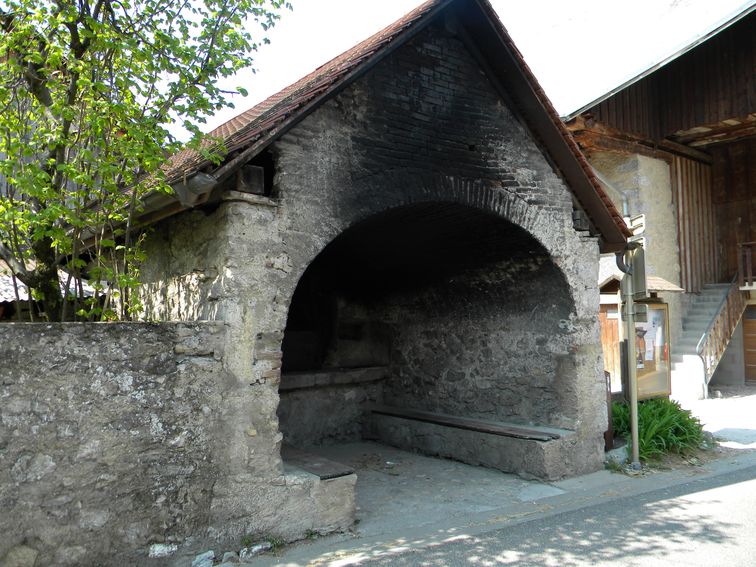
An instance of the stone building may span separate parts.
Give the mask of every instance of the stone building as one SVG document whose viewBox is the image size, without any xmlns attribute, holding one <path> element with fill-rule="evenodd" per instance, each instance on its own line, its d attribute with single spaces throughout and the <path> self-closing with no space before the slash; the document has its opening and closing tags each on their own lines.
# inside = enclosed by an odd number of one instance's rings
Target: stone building
<svg viewBox="0 0 756 567">
<path fill-rule="evenodd" d="M 87 383 L 67 395 L 70 400 L 90 390 L 88 372 L 134 408 L 117 444 L 110 438 L 97 445 L 97 463 L 106 463 L 120 490 L 133 479 L 155 485 L 118 514 L 91 512 L 83 532 L 71 518 L 69 539 L 111 553 L 125 548 L 146 550 L 151 543 L 182 543 L 187 537 L 226 539 L 265 533 L 290 539 L 346 527 L 353 521 L 355 476 L 314 474 L 306 462 L 321 445 L 365 438 L 528 476 L 552 479 L 596 470 L 602 465 L 606 399 L 598 331 L 598 253 L 622 250 L 628 230 L 486 0 L 432 0 L 286 89 L 215 130 L 229 154 L 215 166 L 190 152 L 176 156 L 168 173 L 178 197 L 155 195 L 147 199 L 142 223 L 152 225 L 143 275 L 147 318 L 184 321 L 177 327 L 148 326 L 140 331 L 150 352 L 168 349 L 158 364 L 129 362 L 128 328 L 116 326 L 121 351 L 106 353 L 113 366 L 76 373 Z M 126 411 L 110 403 L 86 419 L 100 419 L 111 433 Z M 40 480 L 28 471 L 36 457 L 28 456 L 17 482 Z M 58 328 L 47 333 L 56 353 L 66 341 Z M 141 509 L 143 515 L 127 525 L 125 519 Z M 41 464 L 62 461 L 52 453 Z"/>
</svg>

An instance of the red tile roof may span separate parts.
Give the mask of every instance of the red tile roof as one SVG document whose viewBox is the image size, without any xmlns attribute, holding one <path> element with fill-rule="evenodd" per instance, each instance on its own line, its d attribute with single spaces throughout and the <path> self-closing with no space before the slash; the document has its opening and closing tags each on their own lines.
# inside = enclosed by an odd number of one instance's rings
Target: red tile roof
<svg viewBox="0 0 756 567">
<path fill-rule="evenodd" d="M 220 178 L 232 171 L 236 164 L 228 161 L 234 159 L 236 153 L 241 152 L 245 161 L 251 158 L 267 144 L 320 103 L 366 69 L 369 63 L 376 61 L 401 42 L 402 38 L 416 31 L 421 21 L 428 21 L 431 15 L 460 0 L 428 0 L 389 26 L 318 68 L 313 72 L 252 108 L 242 113 L 211 132 L 209 136 L 221 139 L 228 153 L 227 162 L 214 172 Z M 603 189 L 576 143 L 506 31 L 488 0 L 467 0 L 467 2 L 477 4 L 494 27 L 538 101 L 540 109 L 530 108 L 530 112 L 545 112 L 594 191 L 595 195 L 585 202 L 586 190 L 581 195 L 571 186 L 578 200 L 595 223 L 597 215 L 610 215 L 612 223 L 603 227 L 615 225 L 613 247 L 630 234 L 620 214 Z M 191 175 L 209 164 L 198 152 L 186 150 L 175 155 L 168 163 L 166 172 L 168 181 L 172 183 Z M 604 206 L 597 207 L 596 196 Z M 570 176 L 568 172 L 562 171 L 566 178 Z"/>
</svg>

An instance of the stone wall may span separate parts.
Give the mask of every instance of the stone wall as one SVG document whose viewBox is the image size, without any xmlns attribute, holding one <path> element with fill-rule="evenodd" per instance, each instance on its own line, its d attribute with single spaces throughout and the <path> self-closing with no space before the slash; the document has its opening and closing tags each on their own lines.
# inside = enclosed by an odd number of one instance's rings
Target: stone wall
<svg viewBox="0 0 756 567">
<path fill-rule="evenodd" d="M 590 157 L 591 164 L 609 180 L 617 191 L 609 190 L 610 196 L 617 207 L 622 211 L 623 201 L 627 203 L 628 211 L 631 216 L 642 214 L 646 215 L 646 229 L 644 233 L 646 269 L 647 274 L 661 277 L 679 286 L 680 282 L 680 271 L 676 216 L 674 208 L 671 184 L 670 169 L 668 162 L 636 154 L 628 155 L 611 152 L 597 152 Z M 670 338 L 673 344 L 679 340 L 682 333 L 682 319 L 686 306 L 682 293 L 662 293 L 662 299 L 669 304 Z"/>
<path fill-rule="evenodd" d="M 388 371 L 384 368 L 335 369 L 310 373 L 283 374 L 281 381 L 278 413 L 281 431 L 287 444 L 301 448 L 362 440 L 365 416 L 369 406 L 383 403 L 383 381 Z"/>
<path fill-rule="evenodd" d="M 227 368 L 227 327 L 222 323 L 201 323 L 5 324 L 1 326 L 0 409 L 0 558 L 23 545 L 38 557 L 37 564 L 72 565 L 104 565 L 145 564 L 151 544 L 164 543 L 182 548 L 211 539 L 229 541 L 246 534 L 278 533 L 289 540 L 310 529 L 343 527 L 352 523 L 354 487 L 334 495 L 317 478 L 301 471 L 283 475 L 276 434 L 255 429 L 253 415 L 265 412 L 264 402 L 247 382 L 241 381 Z M 347 517 L 318 506 L 318 497 L 338 503 Z M 323 509 L 333 514 L 330 520 L 322 516 Z"/>
<path fill-rule="evenodd" d="M 391 374 L 386 383 L 384 397 L 386 404 L 454 415 L 520 423 L 575 427 L 576 407 L 569 399 L 574 390 L 575 375 L 564 362 L 570 359 L 572 300 L 563 278 L 547 258 L 533 258 L 526 261 L 501 263 L 469 272 L 455 278 L 451 284 L 439 285 L 392 297 L 385 309 L 386 316 L 395 328 L 392 350 Z"/>
</svg>

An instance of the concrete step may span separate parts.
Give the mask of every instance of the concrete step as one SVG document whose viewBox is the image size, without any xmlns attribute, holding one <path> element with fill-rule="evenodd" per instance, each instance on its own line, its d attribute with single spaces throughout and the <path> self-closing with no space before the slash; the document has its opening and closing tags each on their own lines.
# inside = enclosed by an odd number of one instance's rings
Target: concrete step
<svg viewBox="0 0 756 567">
<path fill-rule="evenodd" d="M 707 325 L 698 325 L 694 327 L 683 327 L 683 335 L 680 340 L 687 338 L 689 339 L 696 338 L 697 341 L 703 334 L 706 331 Z"/>
<path fill-rule="evenodd" d="M 683 318 L 683 326 L 694 326 L 702 324 L 707 325 L 711 320 L 715 313 L 701 313 L 699 314 L 695 313 L 687 315 Z"/>
<path fill-rule="evenodd" d="M 701 295 L 695 297 L 691 303 L 705 303 L 707 304 L 720 302 L 725 295 L 724 291 L 720 293 L 719 291 L 715 293 L 709 293 Z"/>
<path fill-rule="evenodd" d="M 694 314 L 711 314 L 715 313 L 718 309 L 719 303 L 712 302 L 711 304 L 701 305 L 703 304 L 694 305 L 689 308 L 686 314 L 688 316 Z"/>
<path fill-rule="evenodd" d="M 709 302 L 701 302 L 693 303 L 689 308 L 688 312 L 713 312 L 717 310 L 721 302 L 719 301 L 711 301 Z"/>
</svg>

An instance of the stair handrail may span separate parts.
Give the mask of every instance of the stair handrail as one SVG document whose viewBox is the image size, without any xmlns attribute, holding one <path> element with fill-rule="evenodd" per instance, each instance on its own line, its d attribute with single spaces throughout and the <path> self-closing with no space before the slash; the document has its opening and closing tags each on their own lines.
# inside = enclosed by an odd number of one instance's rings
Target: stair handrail
<svg viewBox="0 0 756 567">
<path fill-rule="evenodd" d="M 746 304 L 739 286 L 739 274 L 736 274 L 732 280 L 709 323 L 696 346 L 696 353 L 703 361 L 706 382 L 709 382 L 745 310 Z M 712 348 L 712 337 L 720 339 L 718 349 Z M 719 328 L 719 333 L 713 333 L 715 328 Z M 723 329 L 726 322 L 727 329 Z"/>
<path fill-rule="evenodd" d="M 737 244 L 738 250 L 738 256 L 737 260 L 738 266 L 738 276 L 740 287 L 747 286 L 752 288 L 754 281 L 754 277 L 752 261 L 752 247 L 756 245 L 756 241 L 752 241 L 750 242 L 742 242 Z"/>
</svg>

